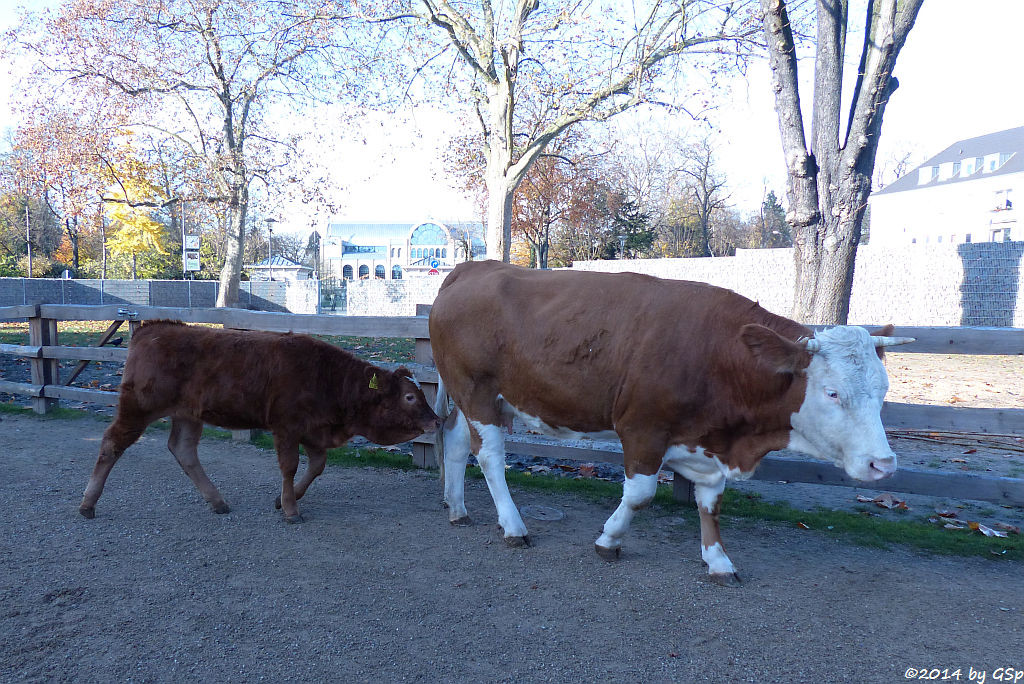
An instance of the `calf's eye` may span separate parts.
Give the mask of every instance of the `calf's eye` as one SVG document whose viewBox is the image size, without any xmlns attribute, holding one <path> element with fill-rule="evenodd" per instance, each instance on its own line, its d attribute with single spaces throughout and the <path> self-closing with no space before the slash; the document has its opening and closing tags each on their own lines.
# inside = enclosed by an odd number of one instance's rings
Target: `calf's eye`
<svg viewBox="0 0 1024 684">
<path fill-rule="evenodd" d="M 407 393 L 405 396 L 405 400 L 410 404 L 415 403 L 416 399 L 415 395 L 411 393 Z"/>
<path fill-rule="evenodd" d="M 837 391 L 832 389 L 826 389 L 825 392 L 826 395 L 829 399 L 838 403 L 839 401 L 839 396 Z"/>
</svg>

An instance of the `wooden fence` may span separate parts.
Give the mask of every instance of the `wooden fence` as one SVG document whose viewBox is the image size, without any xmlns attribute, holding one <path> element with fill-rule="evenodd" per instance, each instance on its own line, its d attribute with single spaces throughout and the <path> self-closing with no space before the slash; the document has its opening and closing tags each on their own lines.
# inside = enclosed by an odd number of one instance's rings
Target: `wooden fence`
<svg viewBox="0 0 1024 684">
<path fill-rule="evenodd" d="M 101 346 L 124 321 L 131 327 L 146 319 L 177 319 L 185 322 L 219 324 L 225 327 L 314 334 L 415 339 L 415 363 L 409 364 L 431 402 L 436 394 L 437 378 L 430 346 L 427 316 L 430 307 L 418 307 L 416 317 L 346 317 L 246 311 L 235 309 L 198 309 L 155 307 L 36 305 L 0 307 L 0 319 L 28 319 L 30 339 L 28 345 L 0 344 L 0 352 L 30 359 L 31 383 L 22 383 L 0 380 L 0 392 L 30 396 L 34 410 L 44 413 L 61 399 L 116 405 L 118 393 L 60 384 L 56 365 L 62 358 L 81 361 L 72 378 L 89 360 L 124 362 L 128 350 Z M 1024 436 L 1024 409 L 980 409 L 886 403 L 881 415 L 887 429 L 950 431 Z M 1011 505 L 1024 505 L 1024 479 L 995 477 L 966 473 L 945 473 L 904 468 L 880 484 L 890 491 L 981 500 Z M 917 338 L 914 343 L 900 347 L 900 353 L 1024 355 L 1024 329 L 999 328 L 900 327 L 896 334 Z M 762 460 L 753 479 L 863 487 L 834 465 L 817 461 L 769 456 Z M 586 462 L 622 463 L 622 452 L 572 447 L 545 440 L 524 440 L 512 437 L 507 448 L 516 453 Z M 59 345 L 58 325 L 61 321 L 113 321 L 99 347 L 71 347 Z M 413 442 L 414 462 L 423 467 L 436 465 L 433 438 L 421 437 Z M 677 496 L 687 497 L 687 486 L 682 478 L 675 478 Z"/>
</svg>

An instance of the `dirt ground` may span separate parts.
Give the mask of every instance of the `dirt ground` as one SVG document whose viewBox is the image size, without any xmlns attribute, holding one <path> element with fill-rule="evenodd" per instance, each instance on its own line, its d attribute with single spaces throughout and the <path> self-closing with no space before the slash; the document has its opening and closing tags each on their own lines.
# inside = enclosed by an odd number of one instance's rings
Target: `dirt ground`
<svg viewBox="0 0 1024 684">
<path fill-rule="evenodd" d="M 93 520 L 81 519 L 76 508 L 94 461 L 104 421 L 0 416 L 0 445 L 5 472 L 0 486 L 0 681 L 458 681 L 610 681 L 901 682 L 910 668 L 986 672 L 991 682 L 998 668 L 1024 669 L 1024 598 L 1020 564 L 997 559 L 937 557 L 908 551 L 859 548 L 807 531 L 758 522 L 725 520 L 725 542 L 746 583 L 729 590 L 704 581 L 694 517 L 648 511 L 638 516 L 618 564 L 599 560 L 591 546 L 611 508 L 565 495 L 514 492 L 519 506 L 544 505 L 565 513 L 560 521 L 529 520 L 534 547 L 515 551 L 502 544 L 486 487 L 481 481 L 468 482 L 467 502 L 477 524 L 457 529 L 446 524 L 436 474 L 330 467 L 300 504 L 308 523 L 288 526 L 271 506 L 280 481 L 273 455 L 250 445 L 205 439 L 199 451 L 207 470 L 233 508 L 227 516 L 212 514 L 166 450 L 164 432 L 150 432 L 116 465 Z"/>
</svg>

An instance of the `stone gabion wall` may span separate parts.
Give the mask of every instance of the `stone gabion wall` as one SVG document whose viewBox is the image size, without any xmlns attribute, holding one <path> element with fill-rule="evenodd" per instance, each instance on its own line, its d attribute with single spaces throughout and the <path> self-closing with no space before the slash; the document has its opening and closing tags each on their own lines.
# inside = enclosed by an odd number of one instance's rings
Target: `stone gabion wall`
<svg viewBox="0 0 1024 684">
<path fill-rule="evenodd" d="M 1024 327 L 1024 297 L 1021 264 L 1024 242 L 972 243 L 958 245 L 909 245 L 901 248 L 862 246 L 858 251 L 850 313 L 850 323 L 859 324 L 893 323 L 897 325 L 935 326 L 997 326 Z M 759 302 L 768 310 L 784 315 L 790 313 L 795 272 L 791 248 L 771 250 L 738 250 L 735 257 L 576 262 L 572 269 L 610 272 L 633 271 L 662 277 L 702 281 L 731 289 Z"/>
<path fill-rule="evenodd" d="M 11 306 L 36 303 L 51 304 L 160 306 L 191 308 L 210 307 L 215 306 L 219 283 L 213 281 L 105 280 L 0 278 L 0 306 Z M 248 281 L 240 283 L 239 301 L 241 307 L 255 310 L 300 313 L 317 313 L 319 300 L 318 280 L 300 281 Z"/>
<path fill-rule="evenodd" d="M 347 315 L 358 316 L 414 316 L 417 304 L 432 304 L 444 278 L 440 276 L 423 276 L 397 280 L 368 280 L 350 281 L 346 282 L 347 300 Z"/>
</svg>

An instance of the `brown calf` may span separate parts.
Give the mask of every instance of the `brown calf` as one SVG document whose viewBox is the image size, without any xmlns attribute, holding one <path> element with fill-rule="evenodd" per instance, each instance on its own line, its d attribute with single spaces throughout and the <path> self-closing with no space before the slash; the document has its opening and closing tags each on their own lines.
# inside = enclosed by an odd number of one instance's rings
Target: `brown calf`
<svg viewBox="0 0 1024 684">
<path fill-rule="evenodd" d="M 109 473 L 120 456 L 152 422 L 163 417 L 172 418 L 168 448 L 215 513 L 228 513 L 228 506 L 199 463 L 197 449 L 204 422 L 229 429 L 266 429 L 272 432 L 283 481 L 278 503 L 288 522 L 302 522 L 296 503 L 325 466 L 327 449 L 342 445 L 356 434 L 382 445 L 399 443 L 436 429 L 440 422 L 406 367 L 393 372 L 376 367 L 330 344 L 303 335 L 190 327 L 175 321 L 156 321 L 143 324 L 132 338 L 122 380 L 117 415 L 104 434 L 98 458 L 80 506 L 80 514 L 91 519 Z M 309 466 L 299 484 L 294 484 L 301 444 L 306 450 Z"/>
</svg>

